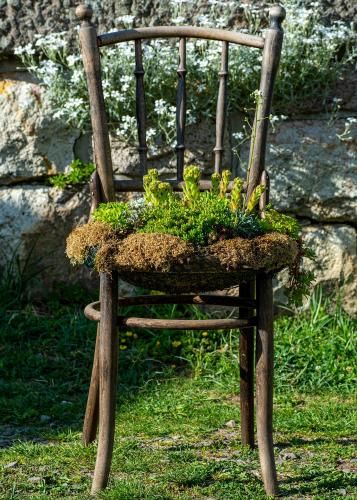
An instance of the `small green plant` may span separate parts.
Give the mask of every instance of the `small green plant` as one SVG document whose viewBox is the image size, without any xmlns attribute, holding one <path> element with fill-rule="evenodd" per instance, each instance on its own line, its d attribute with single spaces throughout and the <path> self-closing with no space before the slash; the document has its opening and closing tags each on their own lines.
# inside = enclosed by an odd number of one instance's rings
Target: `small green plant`
<svg viewBox="0 0 357 500">
<path fill-rule="evenodd" d="M 226 196 L 226 195 L 230 179 L 231 175 L 231 172 L 228 170 L 224 170 L 222 173 L 221 179 L 219 187 L 219 195 L 223 200 Z"/>
<path fill-rule="evenodd" d="M 68 173 L 58 174 L 54 176 L 49 179 L 50 184 L 57 188 L 64 189 L 68 187 L 82 184 L 88 182 L 92 173 L 93 173 L 95 169 L 95 165 L 93 163 L 89 163 L 85 164 L 81 160 L 77 159 L 70 164 Z"/>
<path fill-rule="evenodd" d="M 242 198 L 243 180 L 237 177 L 233 180 L 232 191 L 231 189 L 230 207 L 233 212 L 237 212 L 237 211 L 242 209 Z"/>
<path fill-rule="evenodd" d="M 192 205 L 198 200 L 200 195 L 199 182 L 201 176 L 201 172 L 198 166 L 192 165 L 185 168 L 183 176 L 185 183 L 183 190 L 184 200 L 188 205 Z"/>
<path fill-rule="evenodd" d="M 258 185 L 254 190 L 251 195 L 249 199 L 245 210 L 247 214 L 251 214 L 255 209 L 258 204 L 261 197 L 265 190 L 265 186 L 261 185 Z"/>
<path fill-rule="evenodd" d="M 276 210 L 269 204 L 266 208 L 264 212 L 264 219 L 261 220 L 261 224 L 262 228 L 266 231 L 274 231 L 286 234 L 297 240 L 300 234 L 300 226 L 296 219 L 292 217 L 285 214 L 281 213 Z"/>
<path fill-rule="evenodd" d="M 98 208 L 94 211 L 93 215 L 93 219 L 97 221 L 104 222 L 108 224 L 115 230 L 119 232 L 127 232 L 133 229 L 134 226 L 132 216 L 132 211 L 130 207 L 127 203 L 123 202 L 110 202 L 108 203 L 100 204 Z"/>
</svg>

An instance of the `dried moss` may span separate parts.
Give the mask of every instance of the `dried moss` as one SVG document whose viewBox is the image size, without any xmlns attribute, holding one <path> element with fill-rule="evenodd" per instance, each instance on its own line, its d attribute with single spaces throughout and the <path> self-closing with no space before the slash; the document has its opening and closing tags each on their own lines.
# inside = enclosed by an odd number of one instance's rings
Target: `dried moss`
<svg viewBox="0 0 357 500">
<path fill-rule="evenodd" d="M 117 268 L 124 271 L 138 271 L 147 272 L 151 271 L 168 272 L 173 265 L 188 263 L 189 258 L 194 255 L 194 249 L 193 245 L 175 236 L 158 233 L 137 233 L 129 236 L 121 241 L 119 250 L 114 260 Z"/>
<path fill-rule="evenodd" d="M 96 221 L 92 221 L 75 229 L 67 239 L 67 254 L 71 261 L 77 263 L 83 263 L 91 249 L 96 248 L 94 263 L 95 269 L 100 272 L 109 272 L 114 269 L 125 272 L 159 272 L 163 273 L 172 272 L 217 272 L 236 271 L 248 269 L 273 271 L 291 265 L 296 257 L 298 250 L 296 241 L 284 234 L 274 232 L 248 239 L 239 237 L 223 240 L 204 247 L 195 247 L 190 243 L 176 236 L 159 233 L 134 233 L 124 238 L 110 228 L 107 224 Z"/>
<path fill-rule="evenodd" d="M 250 268 L 256 270 L 263 269 L 268 270 L 274 270 L 288 266 L 293 262 L 297 254 L 298 250 L 296 241 L 286 235 L 274 232 L 259 236 L 251 239 L 235 238 L 218 242 L 206 248 L 205 251 L 208 256 L 214 256 L 222 267 L 228 271 L 243 268 Z"/>
<path fill-rule="evenodd" d="M 97 221 L 91 221 L 74 229 L 67 238 L 66 245 L 66 253 L 72 263 L 81 264 L 85 262 L 89 249 L 95 247 L 101 247 L 106 243 L 117 239 L 116 233 L 111 228 L 108 224 Z"/>
</svg>

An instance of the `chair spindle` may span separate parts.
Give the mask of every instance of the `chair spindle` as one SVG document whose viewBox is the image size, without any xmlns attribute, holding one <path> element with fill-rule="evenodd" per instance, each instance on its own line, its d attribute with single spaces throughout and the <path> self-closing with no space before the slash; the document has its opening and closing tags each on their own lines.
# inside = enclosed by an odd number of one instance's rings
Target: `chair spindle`
<svg viewBox="0 0 357 500">
<path fill-rule="evenodd" d="M 139 144 L 138 149 L 139 154 L 141 171 L 143 175 L 147 173 L 147 151 L 148 149 L 146 139 L 146 107 L 145 100 L 144 77 L 144 71 L 142 59 L 142 46 L 141 39 L 137 39 L 135 42 L 135 69 L 134 73 L 136 78 L 136 114 Z"/>
<path fill-rule="evenodd" d="M 177 72 L 178 76 L 178 80 L 176 102 L 176 119 L 177 141 L 176 149 L 177 163 L 177 180 L 182 182 L 183 178 L 184 157 L 185 147 L 185 136 L 186 114 L 186 38 L 180 38 L 179 43 L 179 64 Z"/>
<path fill-rule="evenodd" d="M 222 162 L 224 149 L 223 147 L 225 124 L 227 105 L 227 90 L 228 68 L 228 53 L 229 43 L 225 41 L 222 42 L 221 65 L 218 78 L 220 79 L 217 103 L 216 118 L 216 144 L 214 149 L 215 159 L 215 172 L 218 173 L 222 170 Z"/>
</svg>

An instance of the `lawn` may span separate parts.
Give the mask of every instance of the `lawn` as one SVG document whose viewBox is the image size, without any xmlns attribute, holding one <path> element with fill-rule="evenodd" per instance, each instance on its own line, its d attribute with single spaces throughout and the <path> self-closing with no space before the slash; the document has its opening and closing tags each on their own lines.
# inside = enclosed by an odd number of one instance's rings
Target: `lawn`
<svg viewBox="0 0 357 500">
<path fill-rule="evenodd" d="M 102 498 L 128 499 L 219 498 L 230 499 L 265 498 L 260 476 L 257 450 L 251 451 L 240 444 L 238 332 L 128 332 L 121 333 L 116 439 L 110 483 Z M 0 384 L 0 498 L 88 498 L 96 451 L 96 446 L 82 447 L 80 435 L 95 337 L 95 326 L 84 318 L 80 308 L 89 299 L 80 288 L 60 289 L 42 302 L 28 301 L 15 290 L 11 293 L 0 290 L 1 333 Z M 309 311 L 296 317 L 279 318 L 276 322 L 276 390 L 274 404 L 275 449 L 281 493 L 288 498 L 357 498 L 356 403 L 355 393 L 356 373 L 356 323 L 339 308 L 328 304 L 317 294 Z M 203 313 L 196 308 L 183 309 L 166 306 L 159 312 L 168 316 Z"/>
</svg>

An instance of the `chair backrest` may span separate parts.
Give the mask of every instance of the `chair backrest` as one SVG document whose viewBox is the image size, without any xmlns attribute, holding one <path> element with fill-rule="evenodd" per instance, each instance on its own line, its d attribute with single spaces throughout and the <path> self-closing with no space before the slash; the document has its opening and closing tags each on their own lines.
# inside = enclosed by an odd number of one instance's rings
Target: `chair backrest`
<svg viewBox="0 0 357 500">
<path fill-rule="evenodd" d="M 186 108 L 186 39 L 191 37 L 221 41 L 222 46 L 216 118 L 216 143 L 214 149 L 215 160 L 214 171 L 219 172 L 222 167 L 223 145 L 226 111 L 229 43 L 239 44 L 263 51 L 260 84 L 260 103 L 257 107 L 254 121 L 255 137 L 251 142 L 249 163 L 250 167 L 246 190 L 248 198 L 259 182 L 268 182 L 264 166 L 267 134 L 274 82 L 279 62 L 283 36 L 281 24 L 286 15 L 284 9 L 277 5 L 269 9 L 270 25 L 263 37 L 250 35 L 233 31 L 184 26 L 166 26 L 129 29 L 97 35 L 96 28 L 91 22 L 92 10 L 89 5 L 80 5 L 76 10 L 76 15 L 81 21 L 80 42 L 85 72 L 87 77 L 92 123 L 95 162 L 100 181 L 102 202 L 114 200 L 116 191 L 143 191 L 142 181 L 130 180 L 115 181 L 113 174 L 110 145 L 101 78 L 100 47 L 124 42 L 133 41 L 135 45 L 136 109 L 139 145 L 138 149 L 142 173 L 146 173 L 147 165 L 146 121 L 144 78 L 144 67 L 142 57 L 142 40 L 158 38 L 179 38 L 179 62 L 177 71 L 178 77 L 176 105 L 176 114 L 177 142 L 176 146 L 177 166 L 177 178 L 171 182 L 175 190 L 181 190 L 184 164 Z M 203 181 L 201 185 L 202 189 L 209 189 L 210 181 Z"/>
</svg>

